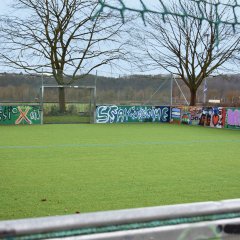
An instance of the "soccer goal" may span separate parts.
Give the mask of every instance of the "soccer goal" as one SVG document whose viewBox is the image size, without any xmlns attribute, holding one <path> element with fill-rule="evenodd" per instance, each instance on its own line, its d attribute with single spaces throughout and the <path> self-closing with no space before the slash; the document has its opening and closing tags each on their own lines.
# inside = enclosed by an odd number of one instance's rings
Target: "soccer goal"
<svg viewBox="0 0 240 240">
<path fill-rule="evenodd" d="M 86 86 L 52 85 L 43 85 L 41 88 L 41 95 L 42 117 L 42 123 L 94 123 L 95 116 L 96 100 L 96 90 L 95 86 Z"/>
</svg>

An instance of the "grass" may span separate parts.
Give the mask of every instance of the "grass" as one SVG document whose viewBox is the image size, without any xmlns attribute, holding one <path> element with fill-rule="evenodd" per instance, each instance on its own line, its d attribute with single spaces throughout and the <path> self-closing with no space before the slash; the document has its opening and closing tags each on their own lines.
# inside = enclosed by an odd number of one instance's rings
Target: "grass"
<svg viewBox="0 0 240 240">
<path fill-rule="evenodd" d="M 129 208 L 226 199 L 240 198 L 239 186 L 240 152 L 240 132 L 231 130 L 149 123 L 150 124 L 121 124 L 69 125 L 1 126 L 0 155 L 0 220 L 55 215 L 60 215 L 105 210 Z"/>
<path fill-rule="evenodd" d="M 90 117 L 75 115 L 64 115 L 62 116 L 44 116 L 44 123 L 55 123 L 53 124 L 60 123 L 90 123 Z"/>
</svg>

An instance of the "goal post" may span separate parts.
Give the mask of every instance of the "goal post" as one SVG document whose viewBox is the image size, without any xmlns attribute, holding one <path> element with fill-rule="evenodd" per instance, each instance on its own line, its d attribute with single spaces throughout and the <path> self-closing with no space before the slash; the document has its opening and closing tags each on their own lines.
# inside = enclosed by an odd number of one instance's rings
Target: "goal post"
<svg viewBox="0 0 240 240">
<path fill-rule="evenodd" d="M 96 95 L 96 86 L 86 86 L 54 85 L 42 85 L 41 90 L 41 97 L 42 119 L 42 123 L 94 123 L 95 121 Z M 64 94 L 60 96 L 60 92 L 59 89 L 63 89 Z M 60 100 L 63 107 L 65 108 L 61 109 Z"/>
</svg>

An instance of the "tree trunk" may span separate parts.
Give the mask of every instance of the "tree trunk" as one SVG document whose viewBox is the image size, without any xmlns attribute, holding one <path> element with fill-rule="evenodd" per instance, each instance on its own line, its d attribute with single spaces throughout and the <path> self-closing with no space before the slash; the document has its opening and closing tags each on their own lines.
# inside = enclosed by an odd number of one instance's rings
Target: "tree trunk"
<svg viewBox="0 0 240 240">
<path fill-rule="evenodd" d="M 190 106 L 195 106 L 196 104 L 196 95 L 197 91 L 194 89 L 190 89 L 191 97 L 190 102 Z"/>
<path fill-rule="evenodd" d="M 59 108 L 60 113 L 62 113 L 66 112 L 65 98 L 65 94 L 64 87 L 59 87 L 59 106 L 60 110 Z"/>
</svg>

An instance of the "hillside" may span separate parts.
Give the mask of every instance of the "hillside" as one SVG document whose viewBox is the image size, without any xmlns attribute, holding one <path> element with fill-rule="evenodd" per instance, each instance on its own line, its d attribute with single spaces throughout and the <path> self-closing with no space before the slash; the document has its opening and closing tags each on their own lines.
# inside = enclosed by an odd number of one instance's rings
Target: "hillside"
<svg viewBox="0 0 240 240">
<path fill-rule="evenodd" d="M 136 75 L 114 78 L 101 76 L 89 75 L 75 82 L 74 85 L 85 86 L 95 86 L 96 82 L 97 92 L 97 104 L 126 104 L 130 103 L 141 104 L 169 104 L 170 100 L 171 76 L 158 75 L 152 76 Z M 51 77 L 49 77 L 38 75 L 14 74 L 4 73 L 0 73 L 0 102 L 34 102 L 39 100 L 40 96 L 40 90 L 42 83 L 45 85 L 56 85 L 55 80 Z M 221 99 L 223 103 L 236 104 L 240 102 L 240 74 L 235 75 L 221 75 L 207 79 L 208 92 L 207 95 L 208 99 Z M 173 81 L 173 104 L 180 104 L 184 102 L 183 96 L 175 83 Z M 189 97 L 189 92 L 187 88 L 181 80 L 177 80 L 187 98 Z M 200 86 L 198 93 L 198 102 L 201 103 L 203 94 L 202 92 L 203 86 Z"/>
</svg>

